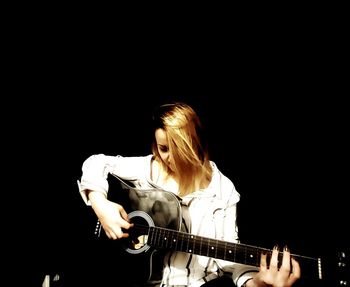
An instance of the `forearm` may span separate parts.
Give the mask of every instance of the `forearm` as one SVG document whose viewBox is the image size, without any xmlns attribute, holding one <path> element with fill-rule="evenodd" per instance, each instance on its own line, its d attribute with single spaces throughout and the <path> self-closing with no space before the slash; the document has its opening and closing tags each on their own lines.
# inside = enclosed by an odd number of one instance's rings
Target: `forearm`
<svg viewBox="0 0 350 287">
<path fill-rule="evenodd" d="M 90 202 L 93 209 L 98 217 L 99 217 L 100 213 L 99 210 L 101 205 L 106 202 L 107 199 L 105 194 L 98 191 L 85 190 L 89 201 Z"/>
</svg>

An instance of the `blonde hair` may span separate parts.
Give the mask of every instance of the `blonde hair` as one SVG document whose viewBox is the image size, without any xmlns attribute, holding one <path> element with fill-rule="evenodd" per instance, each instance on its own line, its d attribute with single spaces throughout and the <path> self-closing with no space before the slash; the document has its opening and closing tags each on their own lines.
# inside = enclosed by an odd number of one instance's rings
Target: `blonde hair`
<svg viewBox="0 0 350 287">
<path fill-rule="evenodd" d="M 175 103 L 163 105 L 156 109 L 153 115 L 153 128 L 154 134 L 157 129 L 163 129 L 167 136 L 169 152 L 174 162 L 174 167 L 172 167 L 174 179 L 179 183 L 179 195 L 182 196 L 189 194 L 197 190 L 202 189 L 207 187 L 212 177 L 212 168 L 209 159 L 209 155 L 207 143 L 201 122 L 194 109 L 184 103 L 177 102 Z M 152 151 L 155 157 L 162 163 L 164 168 L 167 168 L 161 160 L 158 151 L 155 136 L 152 145 Z"/>
</svg>

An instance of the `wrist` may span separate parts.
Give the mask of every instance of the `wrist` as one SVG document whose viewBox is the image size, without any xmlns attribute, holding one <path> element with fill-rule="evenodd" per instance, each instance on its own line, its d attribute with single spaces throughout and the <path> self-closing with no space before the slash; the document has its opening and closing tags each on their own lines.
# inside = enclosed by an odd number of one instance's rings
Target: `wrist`
<svg viewBox="0 0 350 287">
<path fill-rule="evenodd" d="M 265 287 L 270 286 L 266 284 L 262 281 L 260 281 L 255 278 L 251 278 L 247 280 L 242 286 L 243 287 Z"/>
<path fill-rule="evenodd" d="M 251 278 L 247 280 L 242 286 L 243 287 L 254 287 L 255 285 L 253 283 L 253 278 Z"/>
</svg>

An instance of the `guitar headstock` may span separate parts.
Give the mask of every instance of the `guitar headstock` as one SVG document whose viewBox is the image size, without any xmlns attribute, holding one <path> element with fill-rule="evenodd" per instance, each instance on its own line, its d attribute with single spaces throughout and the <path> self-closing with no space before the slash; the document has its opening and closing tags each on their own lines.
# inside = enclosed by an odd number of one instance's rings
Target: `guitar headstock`
<svg viewBox="0 0 350 287">
<path fill-rule="evenodd" d="M 337 263 L 336 278 L 337 286 L 342 287 L 346 286 L 350 286 L 350 255 L 349 250 L 342 249 L 338 251 L 337 252 Z"/>
<path fill-rule="evenodd" d="M 303 280 L 298 284 L 294 287 L 305 287 L 303 286 L 312 287 L 345 287 L 350 286 L 350 249 L 346 248 L 340 248 L 335 251 L 329 252 L 321 257 L 322 261 L 322 280 L 319 282 L 303 282 Z"/>
</svg>

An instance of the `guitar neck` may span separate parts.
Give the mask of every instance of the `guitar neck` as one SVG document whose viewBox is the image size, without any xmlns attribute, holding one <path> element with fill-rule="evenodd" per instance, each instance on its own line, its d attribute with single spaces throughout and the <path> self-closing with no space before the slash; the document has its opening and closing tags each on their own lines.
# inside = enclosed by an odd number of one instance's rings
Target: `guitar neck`
<svg viewBox="0 0 350 287">
<path fill-rule="evenodd" d="M 158 249 L 164 249 L 194 254 L 243 264 L 258 267 L 260 266 L 260 257 L 262 252 L 266 252 L 270 257 L 273 250 L 238 243 L 234 243 L 196 235 L 164 228 L 156 227 L 148 227 L 148 235 L 147 244 Z M 311 279 L 322 279 L 321 259 L 292 254 L 293 257 L 299 262 L 304 274 Z M 282 262 L 283 253 L 279 252 L 279 262 Z"/>
</svg>

